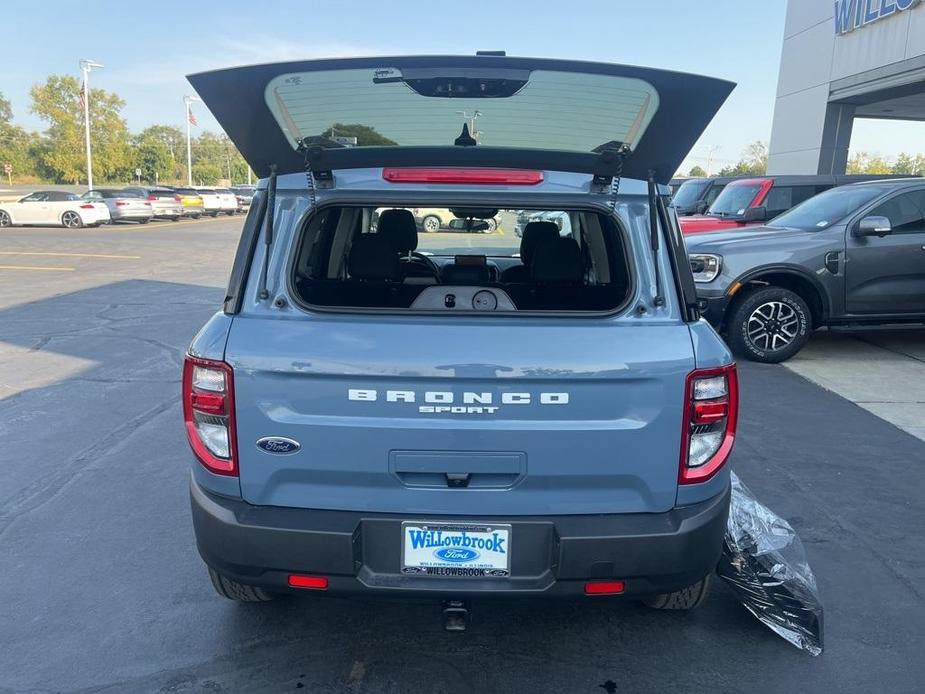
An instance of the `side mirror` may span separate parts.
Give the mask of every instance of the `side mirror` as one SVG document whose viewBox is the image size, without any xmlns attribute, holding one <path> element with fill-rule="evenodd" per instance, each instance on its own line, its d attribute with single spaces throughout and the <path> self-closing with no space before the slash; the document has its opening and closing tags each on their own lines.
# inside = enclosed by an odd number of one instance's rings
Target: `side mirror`
<svg viewBox="0 0 925 694">
<path fill-rule="evenodd" d="M 699 201 L 694 208 L 693 213 L 697 215 L 701 215 L 705 213 L 709 208 L 709 204 L 705 201 Z"/>
<path fill-rule="evenodd" d="M 745 223 L 762 222 L 767 220 L 767 208 L 763 206 L 758 207 L 748 208 L 745 210 L 741 220 Z"/>
<path fill-rule="evenodd" d="M 889 218 L 881 216 L 869 216 L 862 219 L 855 228 L 854 235 L 860 237 L 876 236 L 883 237 L 893 232 Z"/>
</svg>

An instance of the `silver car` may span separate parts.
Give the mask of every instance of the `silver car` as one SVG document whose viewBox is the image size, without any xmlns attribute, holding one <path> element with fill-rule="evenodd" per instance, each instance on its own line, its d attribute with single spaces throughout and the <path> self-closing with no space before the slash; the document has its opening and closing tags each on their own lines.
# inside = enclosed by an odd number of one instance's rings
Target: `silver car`
<svg viewBox="0 0 925 694">
<path fill-rule="evenodd" d="M 173 190 L 165 188 L 133 187 L 125 187 L 122 192 L 134 194 L 150 202 L 154 217 L 160 219 L 169 219 L 177 222 L 183 214 L 183 207 L 179 195 Z"/>
<path fill-rule="evenodd" d="M 95 189 L 83 194 L 81 198 L 94 202 L 102 202 L 106 204 L 112 221 L 135 221 L 142 224 L 148 223 L 154 217 L 151 202 L 137 195 L 123 190 L 109 189 Z"/>
</svg>

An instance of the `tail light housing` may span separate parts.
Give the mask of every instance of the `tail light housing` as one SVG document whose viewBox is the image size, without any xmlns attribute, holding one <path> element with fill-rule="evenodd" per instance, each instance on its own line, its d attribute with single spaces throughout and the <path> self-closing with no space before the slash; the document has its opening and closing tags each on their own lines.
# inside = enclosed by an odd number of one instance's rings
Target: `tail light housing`
<svg viewBox="0 0 925 694">
<path fill-rule="evenodd" d="M 478 168 L 437 168 L 433 167 L 413 168 L 405 168 L 385 167 L 383 171 L 383 179 L 393 183 L 469 184 L 474 185 L 536 185 L 544 181 L 543 171 L 533 170 Z"/>
<path fill-rule="evenodd" d="M 147 200 L 152 201 L 158 200 L 158 196 L 153 194 L 149 194 L 147 198 Z"/>
<path fill-rule="evenodd" d="M 175 202 L 180 203 L 183 201 L 179 195 L 175 195 L 174 198 Z"/>
<path fill-rule="evenodd" d="M 736 433 L 738 409 L 738 383 L 735 363 L 717 368 L 696 370 L 687 375 L 685 392 L 682 445 L 679 478 L 679 484 L 692 484 L 704 482 L 712 478 L 726 463 L 732 450 Z"/>
<path fill-rule="evenodd" d="M 186 431 L 191 448 L 202 465 L 211 472 L 223 475 L 238 476 L 234 398 L 234 381 L 232 368 L 224 362 L 187 356 L 184 363 L 182 386 L 183 409 Z"/>
</svg>

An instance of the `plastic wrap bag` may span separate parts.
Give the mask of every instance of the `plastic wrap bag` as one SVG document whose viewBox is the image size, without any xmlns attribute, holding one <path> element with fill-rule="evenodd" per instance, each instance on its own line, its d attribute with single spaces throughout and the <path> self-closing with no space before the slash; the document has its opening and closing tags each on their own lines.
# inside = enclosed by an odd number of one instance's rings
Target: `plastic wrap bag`
<svg viewBox="0 0 925 694">
<path fill-rule="evenodd" d="M 732 497 L 722 556 L 718 566 L 718 574 L 726 581 L 742 604 L 757 618 L 780 636 L 795 646 L 815 656 L 823 652 L 823 608 L 819 599 L 815 579 L 806 559 L 802 543 L 788 522 L 757 501 L 748 488 L 732 473 Z"/>
</svg>

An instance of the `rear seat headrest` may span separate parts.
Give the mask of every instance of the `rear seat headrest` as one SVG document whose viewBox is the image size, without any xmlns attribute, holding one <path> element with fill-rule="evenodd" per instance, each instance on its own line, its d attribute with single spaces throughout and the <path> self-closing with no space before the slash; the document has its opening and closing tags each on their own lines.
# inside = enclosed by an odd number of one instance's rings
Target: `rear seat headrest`
<svg viewBox="0 0 925 694">
<path fill-rule="evenodd" d="M 560 237 L 559 227 L 554 223 L 547 221 L 535 221 L 527 223 L 523 231 L 520 247 L 520 252 L 521 262 L 529 268 L 532 264 L 533 256 L 537 247 L 545 243 L 549 243 Z"/>
<path fill-rule="evenodd" d="M 391 242 L 378 234 L 362 234 L 354 240 L 348 259 L 348 271 L 352 279 L 377 280 L 397 280 L 400 275 L 400 269 L 399 258 Z"/>
<path fill-rule="evenodd" d="M 413 215 L 409 210 L 401 209 L 391 209 L 381 212 L 377 224 L 377 233 L 387 239 L 396 251 L 402 254 L 406 254 L 416 249 L 418 244 L 417 229 Z"/>
<path fill-rule="evenodd" d="M 571 284 L 580 283 L 583 273 L 583 268 L 580 250 L 576 241 L 569 237 L 560 237 L 551 243 L 544 243 L 536 248 L 531 268 L 533 280 L 538 283 Z"/>
</svg>

